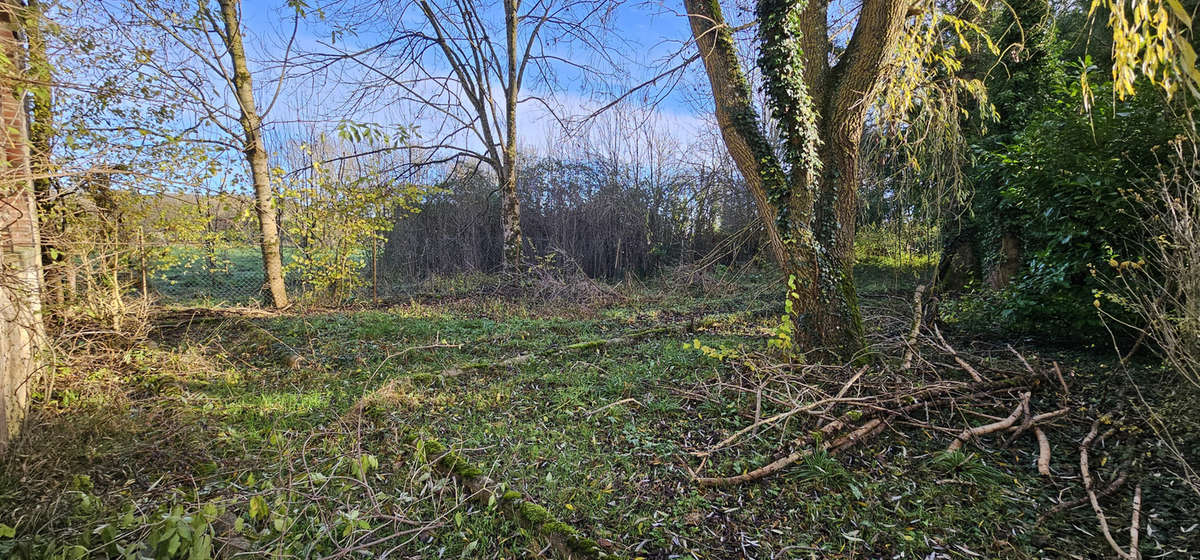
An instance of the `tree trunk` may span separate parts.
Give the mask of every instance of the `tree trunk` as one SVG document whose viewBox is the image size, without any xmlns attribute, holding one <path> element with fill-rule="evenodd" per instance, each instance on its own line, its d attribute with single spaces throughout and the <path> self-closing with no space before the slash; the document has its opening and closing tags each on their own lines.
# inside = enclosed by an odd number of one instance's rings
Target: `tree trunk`
<svg viewBox="0 0 1200 560">
<path fill-rule="evenodd" d="M 1035 107 L 1051 94 L 1054 73 L 1052 52 L 1054 19 L 1051 4 L 1046 0 L 1015 0 L 995 16 L 995 21 L 985 21 L 985 27 L 1008 30 L 994 39 L 1003 54 L 1004 73 L 989 73 L 998 61 L 984 49 L 974 49 L 978 54 L 968 60 L 967 72 L 989 76 L 985 85 L 1000 120 L 989 125 L 986 135 L 979 134 L 966 140 L 984 151 L 999 151 L 1027 126 L 1032 113 L 1029 107 Z M 944 242 L 936 284 L 947 290 L 961 289 L 970 280 L 979 280 L 991 290 L 1003 290 L 1020 274 L 1027 258 L 1022 252 L 1021 226 L 1026 218 L 1005 203 L 1003 179 L 969 169 L 967 174 L 973 176 L 972 213 L 955 207 L 950 213 L 956 219 L 942 229 L 956 234 Z"/>
<path fill-rule="evenodd" d="M 518 60 L 518 44 L 519 0 L 504 0 L 507 49 L 507 84 L 505 88 L 506 129 L 503 170 L 500 180 L 500 187 L 502 199 L 501 220 L 503 247 L 503 266 L 505 270 L 519 271 L 521 266 L 522 239 L 520 219 L 520 204 L 517 189 L 517 111 L 519 89 Z"/>
<path fill-rule="evenodd" d="M 503 250 L 502 266 L 505 271 L 519 271 L 521 266 L 523 241 L 520 220 L 520 205 L 517 190 L 516 168 L 514 163 L 505 166 L 500 184 L 501 198 L 501 223 Z"/>
<path fill-rule="evenodd" d="M 1001 236 L 997 256 L 997 261 L 988 272 L 987 279 L 988 286 L 994 290 L 1002 290 L 1008 287 L 1014 277 L 1020 270 L 1022 266 L 1021 253 L 1021 241 L 1017 234 L 1010 231 L 1004 231 Z"/>
<path fill-rule="evenodd" d="M 66 223 L 53 221 L 56 204 L 52 175 L 51 154 L 53 133 L 52 84 L 53 75 L 46 53 L 46 46 L 41 23 L 45 12 L 40 0 L 26 0 L 26 11 L 23 23 L 27 40 L 29 73 L 32 102 L 29 106 L 28 126 L 31 172 L 33 176 L 33 187 L 44 231 L 53 223 Z M 44 297 L 55 304 L 63 304 L 65 300 L 61 263 L 63 256 L 54 246 L 54 241 L 61 231 L 45 232 L 41 235 L 42 243 L 41 251 Z"/>
<path fill-rule="evenodd" d="M 818 350 L 846 359 L 864 347 L 863 334 L 853 277 L 859 146 L 869 101 L 882 78 L 884 61 L 899 40 L 906 5 L 896 0 L 865 0 L 852 37 L 835 68 L 829 66 L 830 43 L 826 27 L 827 6 L 823 1 L 760 0 L 758 8 L 761 54 L 759 60 L 772 110 L 784 140 L 782 162 L 762 130 L 750 87 L 741 68 L 731 30 L 723 18 L 718 0 L 683 0 L 713 92 L 717 120 L 727 147 L 743 176 L 765 227 L 771 252 L 788 278 L 787 308 L 794 345 L 803 350 Z"/>
<path fill-rule="evenodd" d="M 225 29 L 223 36 L 229 52 L 234 71 L 233 80 L 234 91 L 240 110 L 240 121 L 245 133 L 243 151 L 250 167 L 250 173 L 255 192 L 255 205 L 260 227 L 260 243 L 267 286 L 275 308 L 285 308 L 288 303 L 282 267 L 280 240 L 268 159 L 261 128 L 261 118 L 257 111 L 254 98 L 252 78 L 248 68 L 241 36 L 241 29 L 238 12 L 240 0 L 219 0 Z"/>
</svg>

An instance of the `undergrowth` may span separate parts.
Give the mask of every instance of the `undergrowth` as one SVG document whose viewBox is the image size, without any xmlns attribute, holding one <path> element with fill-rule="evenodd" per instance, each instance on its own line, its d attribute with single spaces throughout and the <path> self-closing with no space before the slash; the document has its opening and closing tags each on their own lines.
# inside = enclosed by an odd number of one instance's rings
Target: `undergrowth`
<svg viewBox="0 0 1200 560">
<path fill-rule="evenodd" d="M 615 556 L 630 558 L 1031 558 L 1106 555 L 1088 506 L 1038 520 L 1051 505 L 1070 498 L 1076 447 L 1087 427 L 1081 416 L 1052 430 L 1055 477 L 1039 478 L 1028 439 L 1006 445 L 999 437 L 946 453 L 947 433 L 897 424 L 859 448 L 835 455 L 816 452 L 774 477 L 732 488 L 700 489 L 691 478 L 698 461 L 691 455 L 783 406 L 734 386 L 762 375 L 750 366 L 771 359 L 765 343 L 780 312 L 773 285 L 763 283 L 720 297 L 642 287 L 601 303 L 540 305 L 500 295 L 433 294 L 378 309 L 238 317 L 204 310 L 163 310 L 147 341 L 93 340 L 88 354 L 72 353 L 57 367 L 53 386 L 40 386 L 28 430 L 0 461 L 0 558 L 227 558 L 242 551 L 280 558 L 373 557 L 462 558 L 533 558 L 551 555 L 540 536 L 501 514 L 499 504 L 474 502 L 466 489 L 432 467 L 411 433 L 443 442 L 481 475 L 523 496 Z M 1198 431 L 1173 396 L 1166 373 L 1148 366 L 1126 371 L 1087 353 L 1029 354 L 1039 368 L 1055 359 L 1063 366 L 1081 412 L 1121 409 L 1120 433 L 1093 458 L 1102 485 L 1120 468 L 1133 469 L 1145 480 L 1145 554 L 1185 558 L 1197 551 L 1197 497 L 1172 469 L 1131 403 L 1142 398 L 1170 421 L 1177 448 L 1194 455 Z M 777 430 L 762 430 L 702 464 L 706 473 L 737 474 L 773 460 L 804 427 L 797 421 Z M 904 298 L 865 294 L 865 307 L 876 338 L 903 330 Z M 616 337 L 655 325 L 679 325 L 678 330 L 579 351 L 556 351 L 572 343 Z M 515 365 L 442 375 L 461 363 L 502 360 L 532 351 L 538 356 Z M 1114 519 L 1129 510 L 1124 490 L 1104 500 Z M 997 409 L 969 409 L 950 421 L 971 425 Z M 1003 349 L 980 354 L 1003 361 Z"/>
</svg>

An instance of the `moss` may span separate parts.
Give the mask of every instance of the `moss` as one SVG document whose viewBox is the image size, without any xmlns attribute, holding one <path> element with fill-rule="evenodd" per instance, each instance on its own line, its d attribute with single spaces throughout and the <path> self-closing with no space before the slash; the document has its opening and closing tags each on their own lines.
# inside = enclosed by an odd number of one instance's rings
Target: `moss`
<svg viewBox="0 0 1200 560">
<path fill-rule="evenodd" d="M 539 530 L 543 535 L 559 535 L 565 537 L 573 537 L 579 534 L 573 527 L 555 518 L 540 525 Z"/>
<path fill-rule="evenodd" d="M 467 479 L 475 478 L 482 475 L 483 471 L 460 457 L 454 453 L 447 453 L 439 462 L 442 467 L 448 471 L 460 477 Z"/>
<path fill-rule="evenodd" d="M 483 475 L 483 471 L 458 455 L 436 440 L 427 439 L 420 442 L 420 446 L 426 460 L 436 460 L 440 469 L 462 478 L 469 479 Z"/>
<path fill-rule="evenodd" d="M 541 506 L 527 501 L 523 501 L 517 506 L 516 511 L 521 520 L 535 527 L 539 527 L 553 519 L 547 510 Z"/>
<path fill-rule="evenodd" d="M 427 457 L 431 455 L 435 456 L 444 454 L 447 450 L 441 443 L 435 440 L 424 440 L 420 445 Z"/>
<path fill-rule="evenodd" d="M 567 549 L 584 557 L 592 558 L 607 557 L 596 541 L 582 536 L 576 528 L 556 518 L 543 507 L 528 501 L 522 501 L 514 508 L 518 521 L 534 529 L 544 537 L 557 537 L 561 538 Z M 512 494 L 520 494 L 511 491 L 505 494 L 506 499 Z"/>
<path fill-rule="evenodd" d="M 522 494 L 514 490 L 507 490 L 500 496 L 500 500 L 518 523 L 533 530 L 544 537 L 560 537 L 569 551 L 587 557 L 597 558 L 605 555 L 596 542 L 581 535 L 577 529 L 555 517 L 544 507 L 523 499 Z M 419 447 L 428 461 L 436 458 L 439 469 L 465 479 L 481 476 L 483 472 L 436 440 L 426 439 L 419 442 Z M 404 441 L 414 443 L 418 441 L 416 437 L 408 437 Z"/>
<path fill-rule="evenodd" d="M 599 556 L 602 552 L 597 542 L 591 539 L 576 536 L 572 536 L 568 541 L 568 548 L 572 551 L 590 555 Z"/>
<path fill-rule="evenodd" d="M 375 421 L 380 421 L 385 417 L 390 407 L 386 407 L 381 403 L 376 402 L 374 403 L 370 403 L 362 409 L 364 416 L 369 419 Z"/>
</svg>

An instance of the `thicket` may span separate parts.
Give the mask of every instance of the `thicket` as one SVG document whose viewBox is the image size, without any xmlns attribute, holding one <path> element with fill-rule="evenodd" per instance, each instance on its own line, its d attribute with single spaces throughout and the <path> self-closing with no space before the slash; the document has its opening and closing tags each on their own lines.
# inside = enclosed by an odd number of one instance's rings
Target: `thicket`
<svg viewBox="0 0 1200 560">
<path fill-rule="evenodd" d="M 749 196 L 730 168 L 719 164 L 689 164 L 681 158 L 648 168 L 640 163 L 599 156 L 569 158 L 526 156 L 517 174 L 527 261 L 549 257 L 592 278 L 619 280 L 629 276 L 646 277 L 663 271 L 664 267 L 690 263 L 731 264 L 755 258 L 761 234 Z M 464 272 L 492 272 L 500 268 L 503 245 L 494 227 L 500 208 L 493 179 L 479 168 L 461 166 L 450 169 L 432 182 L 432 193 L 416 207 L 418 212 L 396 219 L 382 254 L 381 270 L 397 281 Z"/>
<path fill-rule="evenodd" d="M 1119 271 L 1108 264 L 1154 262 L 1152 232 L 1144 226 L 1148 205 L 1155 208 L 1161 166 L 1173 143 L 1190 131 L 1188 97 L 1169 99 L 1145 79 L 1136 83 L 1137 95 L 1121 97 L 1111 75 L 1111 35 L 1106 41 L 1104 29 L 1087 23 L 1087 5 L 1072 5 L 1056 17 L 1021 2 L 1016 13 L 1025 20 L 1000 15 L 995 27 L 1023 30 L 1026 39 L 992 71 L 988 86 L 1000 121 L 976 126 L 968 140 L 970 152 L 963 172 L 974 197 L 954 221 L 944 225 L 947 255 L 969 242 L 965 281 L 944 277 L 947 289 L 965 288 L 968 296 L 945 308 L 950 318 L 965 319 L 975 325 L 1030 333 L 1052 331 L 1095 342 L 1107 340 L 1109 334 L 1101 314 L 1096 313 L 1098 298 Z M 1126 312 L 1112 309 L 1123 321 L 1131 318 Z"/>
</svg>

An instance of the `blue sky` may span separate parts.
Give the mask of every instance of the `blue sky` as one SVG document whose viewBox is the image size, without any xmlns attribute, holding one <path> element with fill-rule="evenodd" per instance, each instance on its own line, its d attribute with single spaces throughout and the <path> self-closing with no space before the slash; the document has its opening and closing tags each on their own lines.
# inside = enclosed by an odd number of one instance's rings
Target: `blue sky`
<svg viewBox="0 0 1200 560">
<path fill-rule="evenodd" d="M 578 76 L 560 80 L 553 97 L 567 112 L 577 115 L 586 114 L 617 92 L 648 79 L 660 71 L 665 58 L 679 50 L 691 34 L 679 0 L 678 4 L 632 3 L 621 4 L 614 10 L 611 27 L 622 46 L 618 54 L 624 58 L 621 65 L 626 77 L 622 82 L 610 83 L 608 93 L 580 85 Z M 247 31 L 247 47 L 252 56 L 261 60 L 279 58 L 292 30 L 293 11 L 284 0 L 243 0 L 243 15 Z M 663 95 L 655 107 L 671 131 L 686 140 L 704 126 L 708 105 L 695 102 L 695 79 L 680 84 Z M 311 87 L 296 87 L 293 92 L 285 90 L 268 120 L 274 122 L 311 118 L 320 112 L 328 120 L 340 100 L 347 92 L 346 86 L 317 84 L 321 92 L 314 97 Z M 551 140 L 547 137 L 552 122 L 545 110 L 531 104 L 522 105 L 520 116 L 522 144 L 538 150 Z M 296 43 L 299 48 L 323 50 L 329 42 L 328 26 L 312 20 L 300 22 Z M 374 115 L 346 115 L 351 120 L 367 120 L 384 124 L 413 124 L 404 122 L 388 123 L 382 121 L 404 119 L 393 112 L 382 110 Z M 260 99 L 268 95 L 272 69 L 258 68 Z M 368 33 L 342 39 L 341 44 L 355 46 L 374 42 L 378 37 Z M 698 62 L 692 70 L 694 78 L 699 69 Z"/>
</svg>

